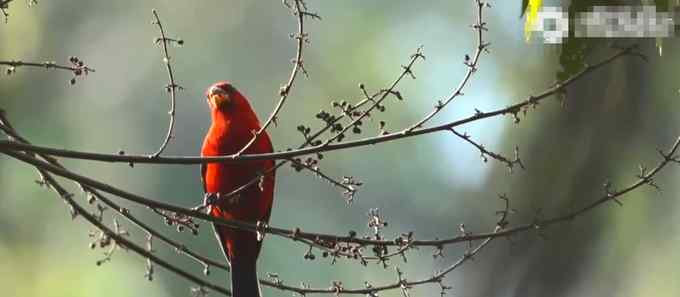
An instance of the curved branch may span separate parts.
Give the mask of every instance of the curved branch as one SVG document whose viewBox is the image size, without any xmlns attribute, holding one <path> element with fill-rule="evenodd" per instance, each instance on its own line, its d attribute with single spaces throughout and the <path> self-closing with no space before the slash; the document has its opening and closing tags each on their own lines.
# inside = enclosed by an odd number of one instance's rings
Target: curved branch
<svg viewBox="0 0 680 297">
<path fill-rule="evenodd" d="M 60 167 L 39 160 L 26 154 L 13 152 L 7 152 L 6 154 L 34 166 L 45 173 L 50 172 L 75 181 L 151 207 L 158 207 L 212 221 L 218 224 L 255 232 L 262 231 L 296 240 L 300 240 L 308 244 L 316 244 L 321 240 L 379 246 L 399 245 L 404 246 L 401 241 L 374 240 L 324 234 L 307 233 L 296 230 L 288 230 L 266 226 L 263 228 L 256 225 L 237 221 L 230 221 L 211 217 L 204 214 L 150 200 L 115 188 L 94 180 L 80 176 Z M 670 149 L 665 153 L 661 152 L 662 159 L 658 165 L 649 171 L 643 170 L 638 176 L 638 180 L 629 186 L 617 191 L 611 191 L 607 186 L 605 195 L 582 208 L 568 214 L 545 220 L 537 220 L 532 223 L 505 229 L 500 228 L 506 223 L 500 224 L 493 233 L 469 234 L 441 240 L 414 240 L 407 243 L 411 246 L 429 246 L 440 247 L 447 244 L 480 240 L 486 240 L 476 251 L 495 238 L 544 227 L 570 220 L 610 201 L 616 201 L 620 197 L 644 185 L 654 186 L 654 177 L 671 162 L 680 163 L 680 159 L 676 155 L 680 146 L 680 137 L 678 137 Z M 401 286 L 405 282 L 379 287 L 373 287 L 364 289 L 346 290 L 341 288 L 321 289 L 314 289 L 290 287 L 277 282 L 270 282 L 266 280 L 262 282 L 277 288 L 298 292 L 321 293 L 331 293 L 340 290 L 344 293 L 366 293 L 379 290 L 393 289 Z M 434 277 L 406 284 L 414 285 L 439 281 L 443 275 L 451 271 L 461 264 L 455 264 L 442 273 L 436 274 Z M 120 241 L 124 245 L 135 245 L 123 239 L 113 238 Z M 160 259 L 151 259 L 157 263 L 165 263 Z M 458 262 L 465 261 L 470 255 L 466 255 Z M 146 256 L 146 251 L 141 248 L 141 254 Z"/>
<path fill-rule="evenodd" d="M 489 112 L 477 112 L 471 116 L 451 122 L 431 127 L 392 133 L 339 143 L 317 145 L 290 151 L 261 154 L 228 155 L 213 157 L 183 156 L 150 158 L 143 155 L 123 155 L 94 153 L 20 144 L 9 141 L 0 141 L 0 151 L 32 151 L 60 157 L 78 159 L 111 162 L 162 164 L 195 164 L 221 162 L 229 163 L 259 160 L 286 159 L 311 154 L 372 145 L 390 141 L 438 132 L 446 131 L 459 126 L 485 119 L 509 114 L 516 115 L 526 108 L 536 105 L 550 96 L 559 92 L 588 74 L 624 56 L 629 55 L 639 57 L 638 53 L 634 52 L 635 46 L 621 49 L 609 57 L 595 64 L 588 66 L 564 81 L 556 84 L 537 95 L 533 95 L 518 103 Z"/>
<path fill-rule="evenodd" d="M 175 81 L 173 71 L 171 66 L 169 53 L 168 50 L 168 42 L 174 42 L 180 45 L 184 44 L 182 39 L 174 39 L 166 37 L 164 30 L 156 10 L 154 9 L 152 12 L 155 19 L 153 23 L 158 27 L 161 37 L 156 39 L 155 42 L 162 44 L 163 54 L 163 61 L 166 67 L 169 83 L 165 88 L 170 93 L 170 109 L 168 113 L 170 117 L 169 124 L 166 134 L 162 143 L 157 151 L 150 156 L 153 158 L 157 158 L 166 148 L 170 140 L 174 137 L 173 132 L 175 123 L 176 103 L 176 90 L 182 88 Z"/>
<path fill-rule="evenodd" d="M 375 293 L 388 290 L 409 288 L 415 286 L 430 283 L 440 283 L 447 274 L 458 268 L 467 261 L 472 259 L 477 254 L 494 239 L 492 238 L 487 238 L 475 248 L 465 252 L 458 260 L 443 270 L 435 274 L 431 277 L 413 281 L 408 281 L 400 277 L 399 280 L 394 283 L 375 287 L 371 286 L 366 288 L 358 289 L 347 289 L 340 287 L 333 287 L 325 289 L 321 288 L 309 288 L 288 286 L 284 284 L 265 280 L 261 280 L 261 282 L 268 286 L 283 290 L 292 291 L 301 294 L 317 293 L 334 294 L 365 294 L 368 296 L 376 296 Z"/>
<path fill-rule="evenodd" d="M 118 244 L 133 251 L 143 257 L 157 264 L 182 277 L 199 285 L 213 290 L 227 296 L 232 296 L 231 291 L 221 286 L 206 281 L 199 277 L 189 273 L 178 267 L 166 261 L 155 255 L 110 229 L 97 218 L 79 205 L 73 200 L 71 195 L 48 174 L 40 169 L 38 169 L 41 174 L 45 179 L 46 183 L 56 190 L 59 194 L 69 205 L 73 209 L 74 213 L 83 217 L 91 224 L 99 229 L 112 239 Z"/>
<path fill-rule="evenodd" d="M 229 271 L 229 266 L 223 263 L 218 262 L 203 256 L 189 249 L 181 243 L 173 240 L 152 228 L 144 223 L 136 217 L 131 214 L 128 210 L 120 206 L 108 198 L 92 187 L 76 182 L 76 184 L 86 192 L 91 194 L 122 216 L 138 227 L 149 235 L 159 239 L 180 252 L 185 254 L 196 261 L 205 266 L 210 265 Z M 5 134 L 19 142 L 30 144 L 28 140 L 21 136 L 12 126 L 0 109 L 0 128 Z M 48 155 L 38 155 L 50 164 L 65 169 L 56 159 Z"/>
<path fill-rule="evenodd" d="M 297 45 L 294 61 L 294 66 L 287 82 L 279 91 L 280 97 L 278 102 L 274 109 L 271 113 L 268 118 L 258 131 L 255 131 L 253 136 L 248 143 L 234 155 L 239 156 L 243 154 L 273 122 L 276 122 L 277 117 L 290 93 L 294 82 L 300 71 L 302 71 L 306 74 L 303 64 L 303 53 L 304 43 L 307 42 L 307 35 L 304 31 L 304 17 L 307 16 L 314 18 L 321 19 L 318 15 L 313 13 L 307 12 L 303 0 L 294 0 L 293 14 L 296 16 L 298 25 L 297 33 L 294 37 Z"/>
<path fill-rule="evenodd" d="M 222 287 L 203 280 L 165 261 L 131 241 L 123 237 L 120 233 L 110 229 L 101 222 L 101 218 L 91 214 L 74 201 L 71 194 L 52 177 L 50 173 L 38 166 L 35 166 L 43 182 L 56 192 L 71 208 L 73 217 L 80 215 L 106 235 L 113 239 L 115 243 L 132 250 L 141 256 L 197 284 L 214 290 L 228 296 L 232 295 L 230 291 Z M 171 240 L 143 223 L 138 219 L 130 214 L 127 210 L 117 205 L 87 185 L 76 182 L 84 191 L 89 192 L 129 220 L 150 235 L 157 237 L 172 246 L 196 260 L 205 264 L 209 264 L 229 270 L 226 265 L 208 259 L 189 250 L 182 245 Z M 0 128 L 8 137 L 16 139 L 18 141 L 27 142 L 29 141 L 19 135 L 6 118 L 3 111 L 0 109 Z M 41 156 L 52 166 L 59 168 L 63 168 L 56 159 L 49 156 Z M 36 159 L 31 153 L 20 153 L 17 156 Z"/>
<path fill-rule="evenodd" d="M 342 236 L 327 234 L 307 232 L 303 232 L 298 229 L 292 230 L 268 226 L 261 228 L 255 224 L 234 220 L 227 220 L 210 216 L 200 212 L 160 202 L 127 192 L 109 185 L 74 173 L 67 170 L 16 152 L 5 152 L 10 156 L 52 173 L 78 182 L 145 206 L 168 210 L 228 227 L 255 232 L 261 231 L 295 240 L 306 239 L 315 242 L 323 241 L 351 243 L 365 245 L 399 246 L 404 244 L 398 240 L 376 240 L 360 238 L 353 236 Z M 680 138 L 679 136 L 669 151 L 662 154 L 663 160 L 653 169 L 639 176 L 638 180 L 632 184 L 618 191 L 607 191 L 605 195 L 594 202 L 578 210 L 568 214 L 550 219 L 542 220 L 492 233 L 469 234 L 440 240 L 414 240 L 408 243 L 412 246 L 431 246 L 436 247 L 444 245 L 501 236 L 505 236 L 539 227 L 543 227 L 572 219 L 608 201 L 614 200 L 623 195 L 646 184 L 651 184 L 656 174 L 671 162 L 678 162 L 677 152 L 680 145 Z"/>
<path fill-rule="evenodd" d="M 485 5 L 481 0 L 476 0 L 478 8 L 476 24 L 472 25 L 473 29 L 477 31 L 477 44 L 475 52 L 473 55 L 472 61 L 470 61 L 470 57 L 466 54 L 464 63 L 468 69 L 463 78 L 448 98 L 443 102 L 439 101 L 435 106 L 434 110 L 428 114 L 418 122 L 403 131 L 405 133 L 409 132 L 421 127 L 435 116 L 456 98 L 463 95 L 462 91 L 469 81 L 472 76 L 477 70 L 477 66 L 482 52 L 487 51 L 489 44 L 483 42 L 483 31 L 487 30 L 485 21 L 483 23 L 483 9 Z"/>
</svg>

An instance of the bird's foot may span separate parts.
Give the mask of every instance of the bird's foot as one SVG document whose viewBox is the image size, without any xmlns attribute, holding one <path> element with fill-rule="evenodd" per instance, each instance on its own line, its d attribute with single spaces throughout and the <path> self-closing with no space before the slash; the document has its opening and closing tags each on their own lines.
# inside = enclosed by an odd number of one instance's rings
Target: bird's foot
<svg viewBox="0 0 680 297">
<path fill-rule="evenodd" d="M 196 211 L 204 211 L 209 212 L 211 206 L 216 205 L 214 204 L 218 201 L 220 194 L 218 193 L 205 193 L 204 196 L 203 204 L 196 206 L 191 208 L 191 210 Z"/>
</svg>

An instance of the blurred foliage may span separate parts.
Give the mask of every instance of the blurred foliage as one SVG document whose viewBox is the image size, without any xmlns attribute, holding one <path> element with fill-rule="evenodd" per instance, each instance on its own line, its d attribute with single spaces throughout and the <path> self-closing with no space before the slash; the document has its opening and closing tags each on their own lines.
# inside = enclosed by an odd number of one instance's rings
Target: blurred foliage
<svg viewBox="0 0 680 297">
<path fill-rule="evenodd" d="M 602 194 L 603 181 L 610 179 L 615 187 L 632 181 L 640 162 L 651 166 L 657 159 L 655 148 L 665 148 L 678 133 L 677 71 L 680 67 L 678 51 L 668 50 L 662 58 L 655 55 L 653 40 L 638 40 L 649 59 L 648 64 L 629 57 L 592 74 L 570 89 L 564 102 L 546 101 L 515 124 L 511 118 L 500 118 L 460 128 L 490 149 L 510 156 L 516 144 L 528 170 L 509 174 L 503 164 L 482 162 L 476 149 L 446 133 L 326 154 L 321 167 L 334 176 L 353 175 L 366 182 L 352 207 L 346 207 L 339 191 L 309 175 L 284 168 L 279 174 L 271 225 L 342 234 L 351 229 L 365 234 L 368 208 L 379 207 L 390 223 L 385 232 L 415 231 L 417 238 L 457 236 L 460 222 L 473 232 L 490 231 L 500 204 L 496 196 L 506 192 L 518 212 L 510 217 L 510 223 L 526 223 L 538 216 L 557 216 Z M 229 79 L 248 95 L 262 119 L 269 113 L 292 66 L 294 19 L 278 1 L 88 1 L 45 1 L 28 8 L 23 0 L 10 3 L 8 22 L 0 24 L 0 60 L 53 61 L 64 63 L 75 54 L 98 71 L 70 87 L 70 73 L 21 68 L 11 76 L 0 76 L 0 104 L 20 131 L 37 144 L 101 152 L 151 153 L 160 145 L 167 122 L 166 78 L 159 50 L 152 42 L 158 33 L 151 23 L 151 7 L 159 10 L 168 34 L 185 39 L 184 47 L 170 49 L 177 77 L 185 90 L 179 94 L 176 136 L 166 152 L 172 155 L 197 155 L 209 119 L 202 90 L 216 80 Z M 427 60 L 414 66 L 417 79 L 405 81 L 399 88 L 406 101 L 389 102 L 387 111 L 365 125 L 366 135 L 378 132 L 378 120 L 385 120 L 390 132 L 407 126 L 432 109 L 435 102 L 450 92 L 464 73 L 463 57 L 474 50 L 474 36 L 469 27 L 475 10 L 472 1 L 423 3 L 415 1 L 309 1 L 310 9 L 318 12 L 324 19 L 307 23 L 311 40 L 304 59 L 310 78 L 298 80 L 277 125 L 269 131 L 278 150 L 296 146 L 302 139 L 294 128 L 300 124 L 321 125 L 314 115 L 333 101 L 362 99 L 359 82 L 376 91 L 391 82 L 417 46 L 424 45 Z M 658 179 L 662 193 L 646 188 L 624 199 L 624 207 L 608 206 L 563 226 L 501 240 L 445 280 L 454 287 L 450 294 L 464 296 L 677 296 L 680 290 L 677 249 L 680 245 L 677 168 L 671 168 Z M 190 283 L 159 268 L 153 283 L 144 279 L 144 260 L 130 253 L 116 252 L 111 262 L 98 267 L 101 251 L 88 249 L 90 227 L 81 220 L 71 221 L 65 206 L 52 192 L 36 186 L 34 170 L 2 155 L 0 165 L 0 294 L 7 296 L 188 296 Z M 466 93 L 437 118 L 439 123 L 520 101 L 552 84 L 556 73 L 571 73 L 611 52 L 602 40 L 569 40 L 561 47 L 524 42 L 522 21 L 516 15 L 518 1 L 493 1 L 487 17 L 491 55 L 485 55 Z M 342 260 L 331 266 L 328 259 L 304 260 L 305 246 L 272 236 L 266 239 L 259 269 L 261 276 L 276 271 L 287 284 L 306 282 L 315 287 L 329 287 L 332 280 L 342 280 L 345 287 L 362 287 L 367 279 L 375 285 L 395 280 L 394 270 Z M 136 166 L 68 160 L 64 162 L 69 168 L 155 199 L 190 207 L 202 200 L 197 166 Z M 433 259 L 428 248 L 413 252 L 405 264 L 395 260 L 409 279 L 422 278 L 451 263 L 467 246 L 447 247 L 444 258 Z M 146 221 L 214 259 L 221 257 L 208 224 L 198 237 L 176 232 L 147 210 L 123 203 Z M 203 267 L 157 244 L 158 254 L 200 275 Z M 422 287 L 411 292 L 414 296 L 439 294 L 438 287 Z M 227 284 L 225 273 L 214 269 L 208 279 Z M 290 293 L 264 289 L 265 296 L 286 296 Z M 679 46 L 676 39 L 665 40 L 664 48 Z M 135 238 L 142 239 L 140 232 L 127 225 Z M 397 290 L 380 296 L 401 296 Z M 585 5 L 586 1 L 572 1 L 572 6 Z"/>
<path fill-rule="evenodd" d="M 559 61 L 561 69 L 557 71 L 556 79 L 559 81 L 563 80 L 583 69 L 587 65 L 586 60 L 588 53 L 598 48 L 612 45 L 611 41 L 604 38 L 575 38 L 573 32 L 574 27 L 573 24 L 574 17 L 579 13 L 592 11 L 593 6 L 647 5 L 655 5 L 658 12 L 668 12 L 673 13 L 673 7 L 680 5 L 677 1 L 659 0 L 624 1 L 618 0 L 575 0 L 564 3 L 560 0 L 559 4 L 566 8 L 570 21 L 570 33 L 568 37 L 564 39 L 561 45 Z M 520 16 L 525 18 L 525 34 L 527 41 L 531 38 L 532 29 L 537 20 L 538 11 L 544 6 L 541 0 L 522 0 L 522 8 Z M 663 52 L 663 38 L 656 38 L 656 44 L 660 57 Z"/>
</svg>

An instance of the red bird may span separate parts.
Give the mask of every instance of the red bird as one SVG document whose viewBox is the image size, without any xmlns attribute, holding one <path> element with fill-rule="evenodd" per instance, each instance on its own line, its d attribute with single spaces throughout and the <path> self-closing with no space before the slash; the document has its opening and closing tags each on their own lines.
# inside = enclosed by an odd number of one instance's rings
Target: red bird
<svg viewBox="0 0 680 297">
<path fill-rule="evenodd" d="M 201 156 L 213 156 L 235 154 L 252 139 L 254 131 L 258 131 L 261 126 L 247 99 L 228 82 L 214 83 L 206 92 L 207 101 L 211 111 L 212 123 L 204 140 Z M 262 243 L 253 232 L 237 230 L 214 224 L 215 232 L 224 254 L 231 266 L 232 290 L 234 297 L 257 297 L 261 296 L 256 270 L 256 263 Z M 254 223 L 259 221 L 268 222 L 272 208 L 275 177 L 272 171 L 261 180 L 252 184 L 237 196 L 219 200 L 208 209 L 211 216 L 227 219 L 234 219 Z M 272 160 L 238 163 L 211 163 L 201 166 L 202 179 L 205 193 L 226 195 L 257 178 L 259 173 L 264 173 L 275 166 Z M 248 154 L 269 153 L 274 151 L 268 134 L 264 131 L 244 153 Z"/>
</svg>

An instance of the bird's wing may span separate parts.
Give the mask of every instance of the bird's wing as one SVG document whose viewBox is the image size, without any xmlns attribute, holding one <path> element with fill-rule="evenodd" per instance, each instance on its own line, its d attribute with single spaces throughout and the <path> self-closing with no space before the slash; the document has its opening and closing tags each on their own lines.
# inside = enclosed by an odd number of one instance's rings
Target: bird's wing
<svg viewBox="0 0 680 297">
<path fill-rule="evenodd" d="M 207 188 L 205 182 L 205 176 L 207 168 L 207 164 L 203 163 L 200 165 L 201 175 L 201 182 L 203 187 L 204 193 L 207 193 Z"/>
<path fill-rule="evenodd" d="M 231 264 L 226 245 L 224 240 L 219 231 L 220 227 L 217 223 L 213 223 L 213 230 L 216 238 L 222 250 L 224 256 L 227 260 L 228 264 Z M 205 175 L 207 170 L 207 164 L 203 163 L 200 168 L 201 172 L 201 180 L 205 195 L 206 193 L 207 195 L 207 188 L 205 179 Z"/>
</svg>

